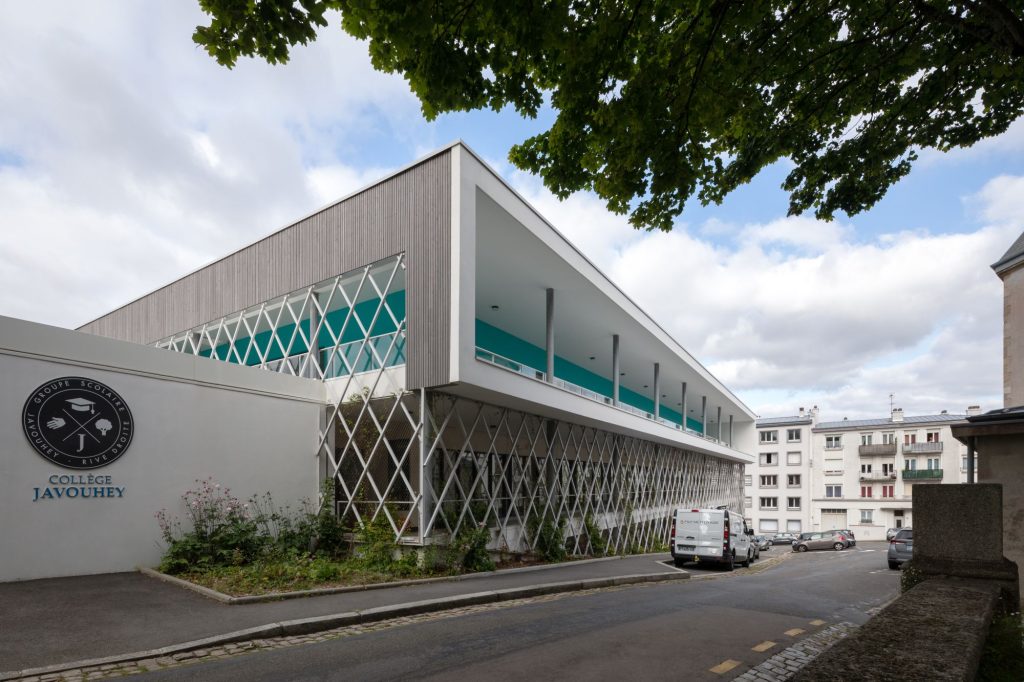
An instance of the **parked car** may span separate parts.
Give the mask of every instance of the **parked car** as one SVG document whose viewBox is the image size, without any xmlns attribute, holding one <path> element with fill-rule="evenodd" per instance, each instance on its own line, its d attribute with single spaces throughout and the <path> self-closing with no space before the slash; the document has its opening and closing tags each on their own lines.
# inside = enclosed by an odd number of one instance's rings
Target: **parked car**
<svg viewBox="0 0 1024 682">
<path fill-rule="evenodd" d="M 796 536 L 791 533 L 782 533 L 774 535 L 771 541 L 773 545 L 782 544 L 790 545 L 796 540 Z"/>
<path fill-rule="evenodd" d="M 912 528 L 901 528 L 890 541 L 887 554 L 889 568 L 894 570 L 899 569 L 903 563 L 912 559 L 913 553 L 913 532 Z"/>
<path fill-rule="evenodd" d="M 772 546 L 772 542 L 766 536 L 762 535 L 756 535 L 754 538 L 756 544 L 757 544 L 759 551 L 766 551 L 770 550 Z"/>
<path fill-rule="evenodd" d="M 805 552 L 810 550 L 825 549 L 832 549 L 838 551 L 846 549 L 848 540 L 841 530 L 832 530 L 826 531 L 803 533 L 793 544 L 793 551 L 800 552 Z"/>
<path fill-rule="evenodd" d="M 896 528 L 887 528 L 886 540 L 890 542 L 900 529 Z"/>
<path fill-rule="evenodd" d="M 686 562 L 709 562 L 722 564 L 731 571 L 736 563 L 747 567 L 753 559 L 753 530 L 748 528 L 742 515 L 724 508 L 708 509 L 690 509 L 680 508 L 674 512 L 670 540 L 672 557 L 676 566 L 681 567 Z"/>
<path fill-rule="evenodd" d="M 847 542 L 847 547 L 851 547 L 856 546 L 856 540 L 853 532 L 848 529 L 840 529 L 840 532 L 846 536 Z"/>
<path fill-rule="evenodd" d="M 750 539 L 750 546 L 752 551 L 752 555 L 749 563 L 752 563 L 758 559 L 760 554 L 760 548 L 753 535 Z"/>
</svg>

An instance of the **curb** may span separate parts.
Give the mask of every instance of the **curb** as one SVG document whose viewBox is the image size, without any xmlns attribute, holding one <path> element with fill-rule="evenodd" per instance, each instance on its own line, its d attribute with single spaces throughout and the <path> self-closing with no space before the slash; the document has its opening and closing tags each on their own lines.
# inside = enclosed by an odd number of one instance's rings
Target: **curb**
<svg viewBox="0 0 1024 682">
<path fill-rule="evenodd" d="M 256 639 L 303 635 L 356 624 L 377 622 L 401 617 L 448 610 L 462 607 L 501 602 L 558 593 L 568 593 L 590 589 L 656 582 L 678 581 L 691 578 L 688 573 L 668 572 L 652 574 L 641 574 L 563 582 L 545 583 L 509 589 L 480 592 L 379 607 L 322 616 L 273 623 L 150 650 L 100 658 L 61 663 L 49 666 L 0 673 L 0 682 L 31 676 L 43 676 L 80 668 L 123 663 L 178 654 L 197 649 L 214 648 L 221 645 Z"/>
<path fill-rule="evenodd" d="M 548 564 L 457 575 L 396 581 L 283 592 L 275 592 L 258 595 L 234 596 L 143 566 L 137 566 L 135 570 L 149 577 L 193 591 L 206 597 L 227 605 L 240 605 L 372 590 L 442 582 L 456 582 L 512 573 L 524 573 L 631 558 L 661 555 L 665 552 L 655 552 L 642 554 L 620 555 Z"/>
</svg>

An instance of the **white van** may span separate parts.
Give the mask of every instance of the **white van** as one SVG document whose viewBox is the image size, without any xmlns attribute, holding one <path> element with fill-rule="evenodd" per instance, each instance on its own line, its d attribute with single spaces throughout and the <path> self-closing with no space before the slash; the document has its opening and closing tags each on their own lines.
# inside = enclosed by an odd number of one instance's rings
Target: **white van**
<svg viewBox="0 0 1024 682">
<path fill-rule="evenodd" d="M 722 507 L 712 509 L 677 509 L 673 516 L 670 543 L 672 556 L 676 566 L 680 567 L 686 562 L 713 562 L 723 564 L 731 571 L 736 563 L 748 567 L 754 559 L 752 540 L 753 530 L 746 527 L 743 516 Z"/>
</svg>

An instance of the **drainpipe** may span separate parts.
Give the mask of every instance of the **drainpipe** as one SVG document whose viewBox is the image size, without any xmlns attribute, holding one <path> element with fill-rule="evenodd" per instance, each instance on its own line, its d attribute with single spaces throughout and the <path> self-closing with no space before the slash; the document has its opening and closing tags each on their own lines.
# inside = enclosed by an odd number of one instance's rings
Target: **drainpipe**
<svg viewBox="0 0 1024 682">
<path fill-rule="evenodd" d="M 656 421 L 660 416 L 660 363 L 654 363 L 654 417 Z"/>
</svg>

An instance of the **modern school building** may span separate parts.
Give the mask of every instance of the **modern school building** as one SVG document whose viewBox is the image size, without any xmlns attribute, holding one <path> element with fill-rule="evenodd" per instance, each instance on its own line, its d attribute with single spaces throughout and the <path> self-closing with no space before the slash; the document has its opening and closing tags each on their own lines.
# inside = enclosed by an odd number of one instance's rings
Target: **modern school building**
<svg viewBox="0 0 1024 682">
<path fill-rule="evenodd" d="M 211 475 L 241 496 L 269 490 L 281 501 L 317 496 L 323 480 L 332 481 L 336 512 L 355 524 L 383 514 L 399 543 L 415 546 L 445 541 L 465 524 L 486 525 L 495 550 L 529 550 L 527 526 L 546 516 L 565 521 L 567 549 L 586 551 L 586 526 L 599 527 L 611 550 L 650 548 L 667 541 L 672 508 L 726 505 L 742 513 L 744 465 L 753 462 L 756 416 L 468 148 L 457 142 L 228 256 L 72 331 L 0 317 L 0 368 L 5 376 L 2 491 L 3 543 L 41 545 L 0 565 L 0 580 L 129 569 L 159 558 L 155 511 L 174 508 L 187 485 Z M 679 271 L 677 296 L 701 296 L 700 285 Z M 102 550 L 81 539 L 100 525 L 107 538 Z M 121 438 L 120 446 L 105 450 L 108 436 Z"/>
</svg>

